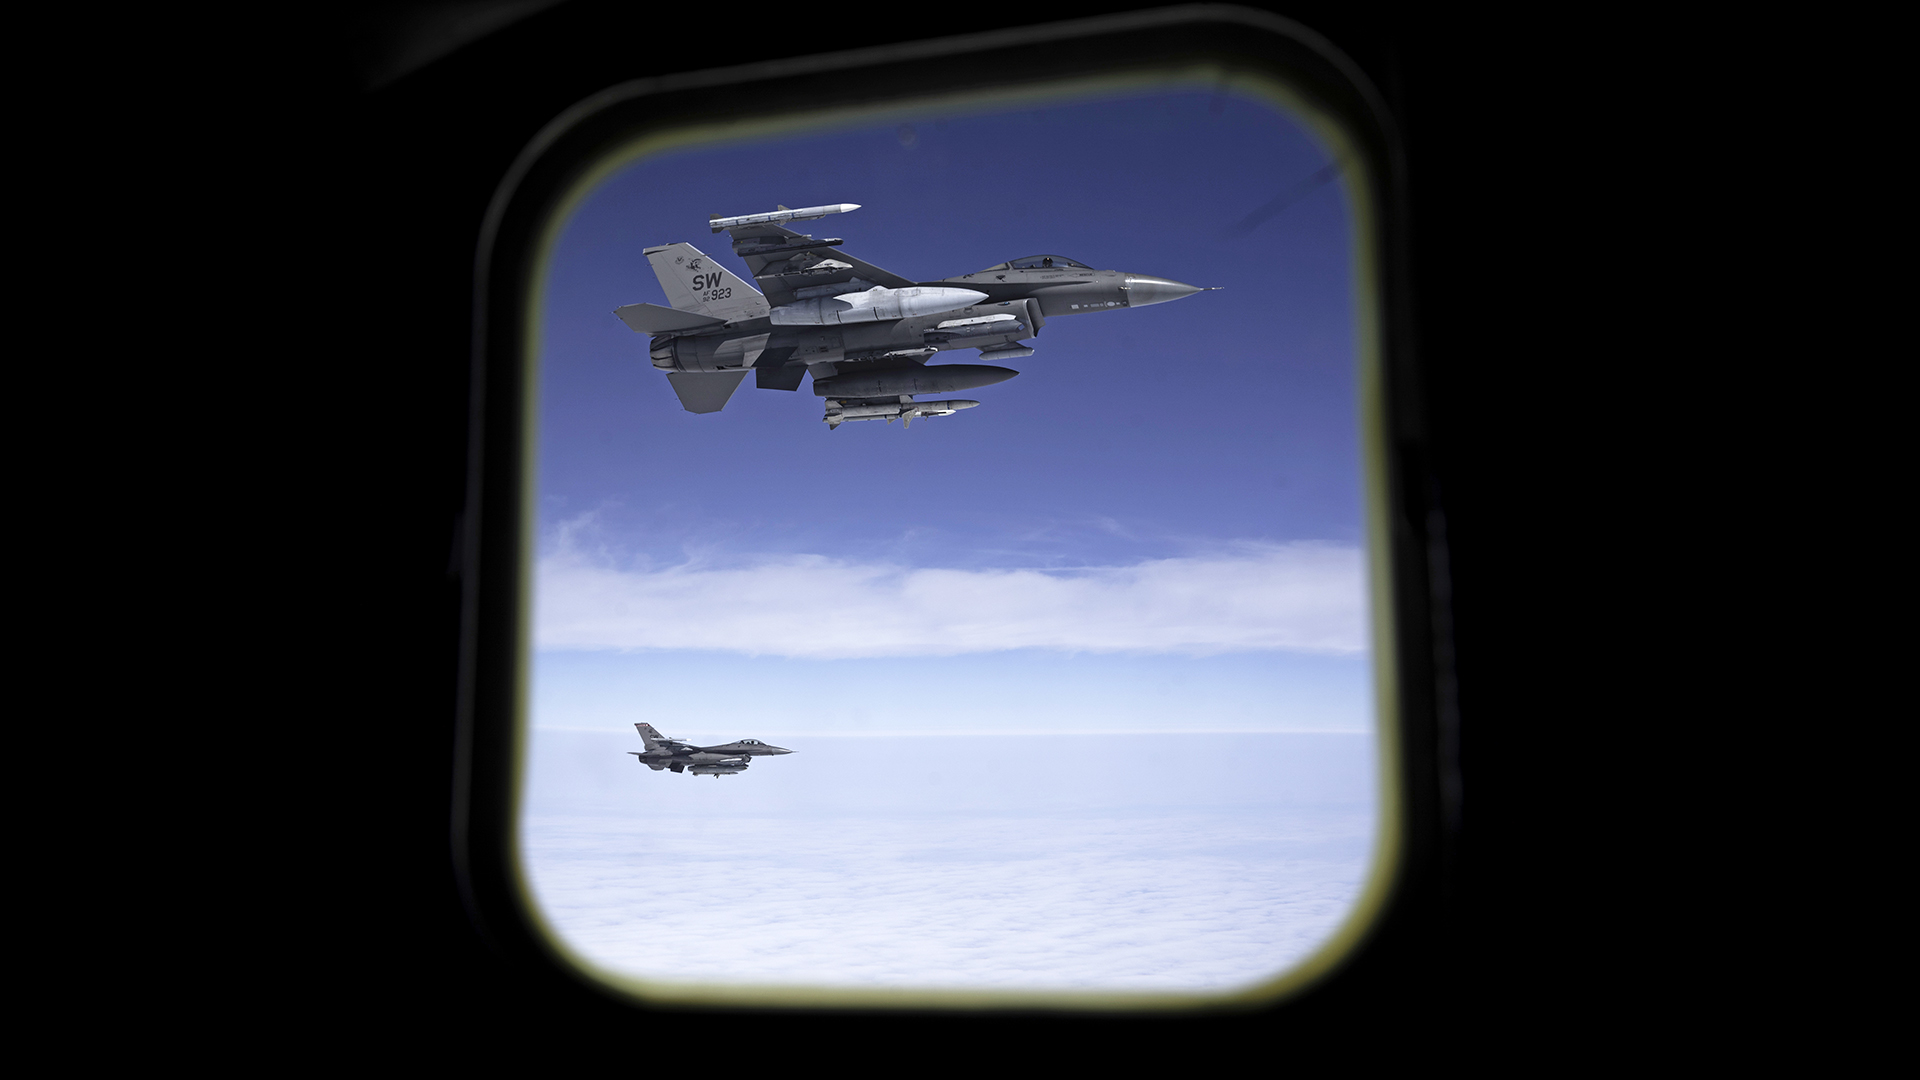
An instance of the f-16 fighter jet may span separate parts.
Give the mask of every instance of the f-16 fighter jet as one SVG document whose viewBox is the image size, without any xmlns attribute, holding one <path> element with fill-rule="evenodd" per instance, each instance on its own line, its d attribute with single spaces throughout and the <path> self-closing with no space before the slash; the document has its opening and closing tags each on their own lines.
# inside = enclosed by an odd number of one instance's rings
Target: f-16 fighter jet
<svg viewBox="0 0 1920 1080">
<path fill-rule="evenodd" d="M 1060 255 L 1030 256 L 954 278 L 918 283 L 838 251 L 843 239 L 819 239 L 789 230 L 782 223 L 853 211 L 859 204 L 836 204 L 709 220 L 712 233 L 726 232 L 760 288 L 750 286 L 690 244 L 676 243 L 644 249 L 672 307 L 643 303 L 619 307 L 614 313 L 634 331 L 652 335 L 650 353 L 689 413 L 721 411 L 750 370 L 759 388 L 795 391 L 808 374 L 815 394 L 825 399 L 825 421 L 831 430 L 847 422 L 942 416 L 979 405 L 974 399 L 915 400 L 1000 383 L 1019 373 L 996 364 L 1035 353 L 1024 341 L 1037 337 L 1049 317 L 1134 308 L 1178 299 L 1204 290 L 1171 279 L 1092 268 Z M 984 363 L 929 364 L 936 352 L 975 348 Z"/>
<path fill-rule="evenodd" d="M 702 747 L 663 736 L 648 723 L 635 723 L 646 748 L 645 752 L 628 752 L 655 771 L 668 769 L 676 773 L 690 772 L 696 775 L 729 775 L 745 771 L 754 756 L 784 755 L 793 752 L 753 739 L 745 739 L 730 743 L 708 747 Z"/>
</svg>

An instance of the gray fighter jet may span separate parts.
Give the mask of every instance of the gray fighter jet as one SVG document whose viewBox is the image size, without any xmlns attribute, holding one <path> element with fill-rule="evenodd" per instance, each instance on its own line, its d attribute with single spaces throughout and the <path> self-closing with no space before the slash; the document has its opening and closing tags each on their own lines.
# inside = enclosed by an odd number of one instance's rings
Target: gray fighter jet
<svg viewBox="0 0 1920 1080">
<path fill-rule="evenodd" d="M 1059 255 L 1030 256 L 954 278 L 917 283 L 836 250 L 844 242 L 792 232 L 781 223 L 857 210 L 858 204 L 836 204 L 709 220 L 712 233 L 726 232 L 760 288 L 748 285 L 691 244 L 675 243 L 644 249 L 672 307 L 633 303 L 614 312 L 632 330 L 652 335 L 650 353 L 689 413 L 721 411 L 750 370 L 759 388 L 795 391 L 810 373 L 815 394 L 825 399 L 825 421 L 832 430 L 844 422 L 942 416 L 979 405 L 971 399 L 916 401 L 915 397 L 957 392 L 1003 382 L 1019 373 L 996 363 L 1031 356 L 1034 347 L 1021 343 L 1038 335 L 1049 317 L 1117 310 L 1167 302 L 1205 290 L 1168 279 L 1090 267 Z M 984 364 L 928 364 L 937 352 L 975 348 Z"/>
<path fill-rule="evenodd" d="M 769 745 L 759 740 L 749 739 L 708 747 L 700 747 L 686 742 L 665 737 L 647 723 L 635 723 L 646 748 L 645 752 L 627 752 L 655 771 L 666 769 L 676 773 L 689 772 L 695 775 L 729 775 L 746 771 L 752 757 L 790 754 L 791 750 Z"/>
</svg>

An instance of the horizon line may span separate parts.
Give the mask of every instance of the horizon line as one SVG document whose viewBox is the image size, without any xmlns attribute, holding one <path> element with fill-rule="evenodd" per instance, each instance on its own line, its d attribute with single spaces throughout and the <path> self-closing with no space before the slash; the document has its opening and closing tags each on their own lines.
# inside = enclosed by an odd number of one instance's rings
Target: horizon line
<svg viewBox="0 0 1920 1080">
<path fill-rule="evenodd" d="M 1377 733 L 1367 729 L 1339 728 L 1213 728 L 1209 729 L 1061 729 L 901 731 L 782 731 L 775 729 L 765 733 L 785 737 L 829 738 L 886 737 L 976 737 L 1078 735 L 1167 735 L 1182 736 L 1236 734 L 1342 734 L 1369 735 Z M 533 731 L 588 733 L 616 733 L 611 729 L 596 727 L 555 726 L 536 725 L 529 729 Z"/>
</svg>

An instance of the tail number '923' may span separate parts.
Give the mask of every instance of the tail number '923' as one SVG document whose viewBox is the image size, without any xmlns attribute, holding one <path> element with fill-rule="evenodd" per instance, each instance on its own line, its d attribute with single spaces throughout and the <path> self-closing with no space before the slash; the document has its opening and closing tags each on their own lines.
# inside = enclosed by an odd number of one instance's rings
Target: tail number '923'
<svg viewBox="0 0 1920 1080">
<path fill-rule="evenodd" d="M 722 275 L 717 274 L 697 274 L 692 277 L 692 285 L 695 291 L 707 290 L 701 297 L 704 301 L 731 298 L 731 288 L 721 286 Z"/>
</svg>

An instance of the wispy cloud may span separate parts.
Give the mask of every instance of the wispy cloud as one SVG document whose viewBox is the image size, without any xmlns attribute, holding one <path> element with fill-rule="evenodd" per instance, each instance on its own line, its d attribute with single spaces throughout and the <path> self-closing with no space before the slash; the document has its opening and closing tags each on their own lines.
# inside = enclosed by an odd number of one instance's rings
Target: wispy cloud
<svg viewBox="0 0 1920 1080">
<path fill-rule="evenodd" d="M 1264 650 L 1357 654 L 1367 647 L 1363 560 L 1357 548 L 1327 544 L 1243 544 L 1215 554 L 1073 570 L 920 568 L 846 561 L 818 555 L 785 555 L 729 560 L 724 564 L 696 557 L 674 566 L 621 567 L 607 552 L 589 552 L 566 529 L 537 569 L 536 644 L 541 649 L 698 649 L 822 659 L 955 654 L 1033 648 L 1091 652 L 1170 652 L 1196 654 Z"/>
</svg>

